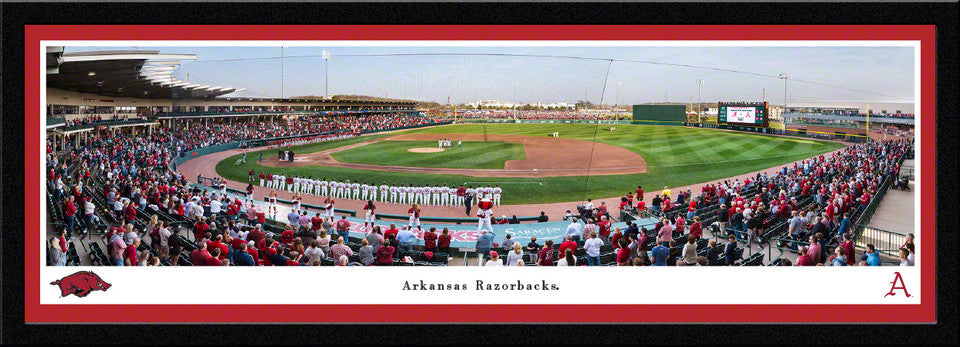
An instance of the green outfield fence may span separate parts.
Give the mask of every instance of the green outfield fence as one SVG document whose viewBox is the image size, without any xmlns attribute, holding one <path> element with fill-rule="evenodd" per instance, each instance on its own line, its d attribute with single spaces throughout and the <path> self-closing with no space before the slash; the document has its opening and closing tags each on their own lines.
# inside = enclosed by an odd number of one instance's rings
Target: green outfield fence
<svg viewBox="0 0 960 347">
<path fill-rule="evenodd" d="M 467 119 L 460 121 L 463 123 L 496 123 L 519 124 L 597 124 L 620 125 L 640 124 L 651 125 L 676 125 L 680 126 L 688 124 L 681 122 L 653 121 L 633 120 L 575 120 L 553 119 Z"/>
</svg>

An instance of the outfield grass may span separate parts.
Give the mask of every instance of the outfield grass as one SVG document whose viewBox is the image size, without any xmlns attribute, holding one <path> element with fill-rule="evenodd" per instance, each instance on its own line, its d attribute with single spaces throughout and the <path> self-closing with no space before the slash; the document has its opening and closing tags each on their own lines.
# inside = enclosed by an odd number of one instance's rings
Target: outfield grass
<svg viewBox="0 0 960 347">
<path fill-rule="evenodd" d="M 648 165 L 648 173 L 627 175 L 536 178 L 512 178 L 474 177 L 454 175 L 417 174 L 324 167 L 300 167 L 283 169 L 285 173 L 341 180 L 347 179 L 390 184 L 441 184 L 458 185 L 467 182 L 481 182 L 500 185 L 504 190 L 502 203 L 507 204 L 521 204 L 575 201 L 581 201 L 587 198 L 604 198 L 622 195 L 642 184 L 646 191 L 655 191 L 665 186 L 674 187 L 717 180 L 781 165 L 841 148 L 842 144 L 829 142 L 708 129 L 667 126 L 633 125 L 616 125 L 616 131 L 609 132 L 610 125 L 568 124 L 466 124 L 417 129 L 404 132 L 411 133 L 467 134 L 472 133 L 507 134 L 545 137 L 554 132 L 559 132 L 560 137 L 599 142 L 621 147 L 640 154 Z M 216 172 L 228 179 L 245 182 L 248 170 L 277 172 L 276 168 L 259 166 L 254 160 L 240 165 L 234 165 L 238 155 L 218 163 Z M 355 143 L 382 136 L 375 135 L 327 143 L 308 145 L 295 149 L 299 153 L 308 153 Z M 276 150 L 268 150 L 264 155 L 276 155 Z M 247 156 L 256 158 L 255 154 Z"/>
<path fill-rule="evenodd" d="M 454 143 L 452 147 L 446 148 L 443 152 L 427 153 L 413 153 L 408 150 L 415 148 L 437 148 L 437 141 L 391 141 L 387 140 L 349 149 L 330 154 L 340 162 L 366 164 L 400 166 L 440 168 L 489 169 L 504 169 L 506 160 L 513 160 L 526 159 L 523 144 L 495 141 L 462 141 L 462 149 Z"/>
</svg>

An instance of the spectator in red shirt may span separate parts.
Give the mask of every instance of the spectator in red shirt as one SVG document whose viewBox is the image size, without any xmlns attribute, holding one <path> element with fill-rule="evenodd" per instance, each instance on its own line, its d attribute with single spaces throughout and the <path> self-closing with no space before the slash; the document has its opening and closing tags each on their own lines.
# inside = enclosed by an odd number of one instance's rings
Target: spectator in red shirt
<svg viewBox="0 0 960 347">
<path fill-rule="evenodd" d="M 451 241 L 451 236 L 448 228 L 444 228 L 438 238 L 438 251 L 443 252 L 449 254 L 449 248 Z"/>
<path fill-rule="evenodd" d="M 124 266 L 137 266 L 138 264 L 137 249 L 141 242 L 140 238 L 135 238 L 133 243 L 125 248 L 123 254 L 124 262 Z"/>
<path fill-rule="evenodd" d="M 210 253 L 210 257 L 206 259 L 207 263 L 205 264 L 208 266 L 221 266 L 223 261 L 224 256 L 219 248 L 214 248 Z"/>
<path fill-rule="evenodd" d="M 797 262 L 796 266 L 811 266 L 816 265 L 811 258 L 807 251 L 807 246 L 801 246 L 798 250 L 798 255 Z"/>
<path fill-rule="evenodd" d="M 209 225 L 206 223 L 206 219 L 204 216 L 204 218 L 197 222 L 194 227 L 195 239 L 196 240 L 201 240 L 209 229 L 210 229 Z"/>
<path fill-rule="evenodd" d="M 257 224 L 255 228 L 248 233 L 247 237 L 247 241 L 253 241 L 255 245 L 257 245 L 266 238 L 266 234 L 261 230 L 261 225 Z"/>
<path fill-rule="evenodd" d="M 437 241 L 438 237 L 436 234 L 436 227 L 431 227 L 423 236 L 425 244 L 425 250 L 430 251 L 437 252 Z"/>
<path fill-rule="evenodd" d="M 311 230 L 315 232 L 319 231 L 321 229 L 323 222 L 323 218 L 321 217 L 321 213 L 318 212 L 312 219 L 311 217 Z"/>
<path fill-rule="evenodd" d="M 693 219 L 694 223 L 690 226 L 690 234 L 698 239 L 702 238 L 702 224 L 701 224 L 699 216 L 695 216 Z"/>
<path fill-rule="evenodd" d="M 387 238 L 392 234 L 394 239 L 395 239 L 397 234 L 398 234 L 399 230 L 397 229 L 395 224 L 391 223 L 390 228 L 386 230 L 383 234 L 385 238 Z"/>
<path fill-rule="evenodd" d="M 350 222 L 346 220 L 346 216 L 341 216 L 341 220 L 336 222 L 336 228 L 339 236 L 344 238 L 344 240 L 349 240 L 349 232 Z"/>
<path fill-rule="evenodd" d="M 603 242 L 609 242 L 610 238 L 611 229 L 610 228 L 612 224 L 608 219 L 606 215 L 600 217 L 600 222 L 597 223 L 598 230 L 598 234 Z"/>
<path fill-rule="evenodd" d="M 540 251 L 538 258 L 538 266 L 553 266 L 553 251 L 554 253 L 553 244 L 553 240 L 547 240 L 544 247 Z"/>
<path fill-rule="evenodd" d="M 393 255 L 395 251 L 395 247 L 391 246 L 389 241 L 395 240 L 395 234 L 391 234 L 387 236 L 388 242 L 386 242 L 377 250 L 376 261 L 376 265 L 393 265 Z"/>
<path fill-rule="evenodd" d="M 561 243 L 558 249 L 558 254 L 565 254 L 565 249 L 570 249 L 575 252 L 578 248 L 578 244 L 571 240 L 573 239 L 569 236 L 565 236 L 565 241 Z"/>
<path fill-rule="evenodd" d="M 131 202 L 127 202 L 124 211 L 125 219 L 127 223 L 133 223 L 135 219 L 137 213 L 133 203 Z"/>
<path fill-rule="evenodd" d="M 75 216 L 77 209 L 74 203 L 75 198 L 71 195 L 63 204 L 63 213 L 65 217 L 67 226 L 66 227 L 67 233 L 67 237 L 71 237 L 75 220 Z"/>
<path fill-rule="evenodd" d="M 853 243 L 851 234 L 845 233 L 843 236 L 844 242 L 839 245 L 844 249 L 844 253 L 846 256 L 847 264 L 851 266 L 854 265 L 856 260 L 854 259 L 855 253 L 854 243 Z"/>
</svg>

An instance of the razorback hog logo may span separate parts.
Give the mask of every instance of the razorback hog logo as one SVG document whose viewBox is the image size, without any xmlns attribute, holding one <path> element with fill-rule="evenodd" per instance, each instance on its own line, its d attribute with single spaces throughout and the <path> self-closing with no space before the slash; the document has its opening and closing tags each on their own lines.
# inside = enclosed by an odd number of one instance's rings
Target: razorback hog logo
<svg viewBox="0 0 960 347">
<path fill-rule="evenodd" d="M 91 292 L 97 290 L 107 291 L 112 285 L 103 281 L 97 274 L 87 271 L 80 271 L 50 283 L 52 285 L 58 285 L 61 290 L 61 298 L 71 294 L 81 297 L 85 297 Z"/>
</svg>

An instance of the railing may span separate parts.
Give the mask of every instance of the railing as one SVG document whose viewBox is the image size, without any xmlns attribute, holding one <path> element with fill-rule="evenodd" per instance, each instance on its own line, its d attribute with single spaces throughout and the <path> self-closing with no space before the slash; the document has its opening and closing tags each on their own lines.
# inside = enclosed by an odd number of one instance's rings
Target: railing
<svg viewBox="0 0 960 347">
<path fill-rule="evenodd" d="M 860 229 L 859 236 L 856 242 L 856 246 L 865 248 L 867 244 L 873 244 L 877 252 L 888 255 L 893 257 L 897 257 L 899 248 L 906 242 L 906 235 L 888 231 L 863 225 L 857 225 L 857 228 Z"/>
<path fill-rule="evenodd" d="M 68 126 L 64 126 L 61 130 L 67 131 L 96 128 L 101 127 L 109 128 L 109 127 L 121 125 L 134 125 L 150 123 L 151 121 L 147 119 L 135 118 L 131 118 L 124 120 L 118 120 L 102 121 L 91 123 L 81 124 Z"/>
</svg>

